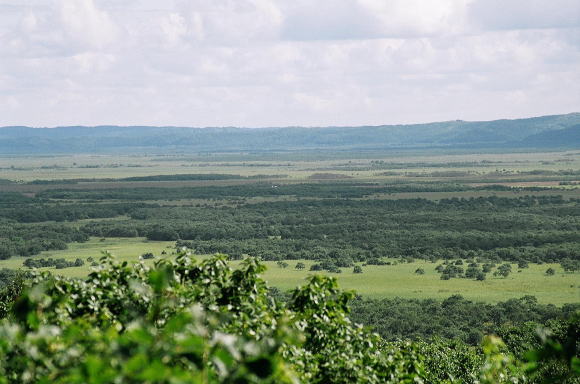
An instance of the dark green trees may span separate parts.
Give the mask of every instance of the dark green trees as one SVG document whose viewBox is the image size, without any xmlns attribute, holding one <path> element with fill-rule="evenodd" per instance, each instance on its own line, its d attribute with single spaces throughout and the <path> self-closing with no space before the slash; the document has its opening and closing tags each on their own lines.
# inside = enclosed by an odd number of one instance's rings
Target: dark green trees
<svg viewBox="0 0 580 384">
<path fill-rule="evenodd" d="M 565 272 L 573 272 L 580 271 L 580 260 L 565 259 L 560 262 L 560 263 Z"/>
<path fill-rule="evenodd" d="M 507 263 L 500 265 L 494 273 L 494 276 L 504 277 L 504 278 L 508 277 L 512 270 L 511 265 Z"/>
</svg>

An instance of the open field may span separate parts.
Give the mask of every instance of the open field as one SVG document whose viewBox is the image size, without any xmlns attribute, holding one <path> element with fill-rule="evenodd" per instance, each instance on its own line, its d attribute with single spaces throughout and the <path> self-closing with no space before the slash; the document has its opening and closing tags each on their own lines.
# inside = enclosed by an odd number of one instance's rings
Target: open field
<svg viewBox="0 0 580 384">
<path fill-rule="evenodd" d="M 348 177 L 390 180 L 394 177 L 425 176 L 431 173 L 440 174 L 449 171 L 468 173 L 468 179 L 472 181 L 487 177 L 497 179 L 522 178 L 517 174 L 533 171 L 555 171 L 580 169 L 580 151 L 504 153 L 443 153 L 406 151 L 369 152 L 321 153 L 300 152 L 292 153 L 173 155 L 70 155 L 48 156 L 0 156 L 0 179 L 28 182 L 34 180 L 64 180 L 80 178 L 119 178 L 137 176 L 220 173 L 244 176 L 267 175 L 285 175 L 290 179 L 304 180 L 316 173 L 330 172 Z M 379 174 L 385 171 L 395 172 L 391 176 Z M 541 175 L 529 175 L 525 177 L 542 179 Z"/>
<path fill-rule="evenodd" d="M 564 273 L 558 264 L 530 264 L 529 268 L 517 272 L 517 266 L 513 265 L 514 272 L 506 278 L 489 277 L 484 282 L 460 278 L 443 281 L 434 269 L 437 263 L 418 261 L 410 263 L 402 263 L 392 266 L 363 266 L 363 274 L 354 274 L 351 268 L 344 268 L 341 274 L 328 274 L 337 277 L 341 288 L 353 290 L 366 297 L 379 298 L 388 297 L 445 299 L 452 295 L 459 294 L 470 300 L 493 303 L 527 295 L 537 296 L 539 303 L 560 305 L 580 302 L 580 273 Z M 308 271 L 311 262 L 303 261 L 307 266 L 304 271 L 294 270 L 295 262 L 291 261 L 288 269 L 282 269 L 273 262 L 265 262 L 268 268 L 264 277 L 270 284 L 284 290 L 291 289 L 299 284 L 304 278 L 313 273 Z M 551 267 L 557 271 L 555 276 L 546 276 L 544 272 Z M 425 275 L 418 275 L 413 272 L 419 267 L 425 270 Z"/>
<path fill-rule="evenodd" d="M 314 153 L 169 155 L 165 156 L 157 155 L 98 155 L 22 156 L 0 157 L 0 192 L 15 192 L 33 196 L 43 191 L 58 189 L 85 190 L 148 188 L 175 188 L 235 186 L 263 183 L 279 184 L 340 182 L 385 185 L 418 184 L 454 184 L 468 190 L 378 194 L 373 198 L 420 198 L 437 199 L 453 197 L 503 196 L 534 195 L 561 195 L 566 198 L 580 198 L 580 151 L 553 152 L 485 153 L 472 154 L 462 153 L 441 154 L 430 152 L 382 152 L 340 153 L 328 153 L 323 155 Z M 159 175 L 217 175 L 230 175 L 231 179 L 221 180 L 125 181 L 119 179 L 130 177 L 147 177 Z M 487 191 L 480 188 L 492 185 L 518 188 L 513 191 Z M 41 179 L 47 183 L 30 183 Z M 264 177 L 259 179 L 247 179 L 260 175 Z"/>
<path fill-rule="evenodd" d="M 138 260 L 139 255 L 150 252 L 157 256 L 161 256 L 161 252 L 165 251 L 169 254 L 174 250 L 175 242 L 161 241 L 150 241 L 140 238 L 111 238 L 105 239 L 93 238 L 85 243 L 70 243 L 67 250 L 51 251 L 45 251 L 34 257 L 43 258 L 63 258 L 68 261 L 73 261 L 77 258 L 83 259 L 86 264 L 82 267 L 73 267 L 59 270 L 52 268 L 43 268 L 52 271 L 57 274 L 70 277 L 81 277 L 86 276 L 90 268 L 90 264 L 86 259 L 90 257 L 97 261 L 102 256 L 102 252 L 107 251 L 114 255 L 117 260 L 122 261 L 134 262 Z M 7 260 L 0 260 L 0 268 L 5 268 L 16 269 L 21 268 L 25 257 L 14 257 Z M 146 262 L 152 262 L 152 260 L 146 260 Z"/>
<path fill-rule="evenodd" d="M 558 264 L 530 264 L 529 268 L 518 270 L 516 265 L 512 265 L 514 272 L 506 278 L 489 277 L 485 282 L 459 278 L 443 281 L 434 269 L 438 263 L 423 261 L 416 261 L 411 263 L 397 263 L 397 265 L 373 266 L 363 266 L 363 274 L 354 274 L 351 268 L 343 268 L 340 274 L 327 274 L 338 278 L 341 288 L 355 291 L 363 296 L 375 298 L 391 297 L 444 299 L 455 294 L 460 294 L 470 300 L 493 303 L 527 295 L 535 295 L 540 303 L 560 305 L 567 303 L 580 302 L 580 273 L 565 273 Z M 90 269 L 87 257 L 98 260 L 102 251 L 109 251 L 120 261 L 136 262 L 141 254 L 151 252 L 158 257 L 171 257 L 175 243 L 167 241 L 150 241 L 140 238 L 109 238 L 102 240 L 93 237 L 88 243 L 72 243 L 67 250 L 43 252 L 38 257 L 63 258 L 70 261 L 80 258 L 85 260 L 85 266 L 60 269 L 49 268 L 54 273 L 72 277 L 86 276 Z M 282 290 L 290 290 L 303 283 L 305 278 L 313 273 L 308 270 L 314 262 L 306 260 L 288 260 L 289 267 L 282 268 L 272 261 L 263 262 L 268 268 L 263 277 L 269 284 Z M 14 258 L 0 261 L 0 268 L 20 268 L 25 258 Z M 556 276 L 546 276 L 544 272 L 550 267 L 556 270 Z M 305 270 L 297 270 L 293 267 L 300 261 L 306 265 Z M 413 272 L 418 268 L 424 269 L 425 275 L 418 275 Z M 240 262 L 232 260 L 232 266 L 237 266 Z M 160 255 L 165 250 L 168 256 Z M 208 256 L 196 256 L 201 259 Z M 153 263 L 151 259 L 145 263 Z"/>
</svg>

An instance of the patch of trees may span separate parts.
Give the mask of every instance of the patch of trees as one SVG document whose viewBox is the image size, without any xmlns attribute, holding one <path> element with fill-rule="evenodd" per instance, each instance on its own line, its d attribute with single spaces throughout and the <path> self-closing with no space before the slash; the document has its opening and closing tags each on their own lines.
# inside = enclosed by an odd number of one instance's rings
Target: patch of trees
<svg viewBox="0 0 580 384">
<path fill-rule="evenodd" d="M 565 272 L 575 272 L 580 271 L 580 260 L 565 259 L 559 262 L 561 266 Z"/>
<path fill-rule="evenodd" d="M 73 261 L 68 261 L 63 258 L 59 258 L 55 259 L 51 258 L 43 259 L 45 258 L 27 258 L 23 263 L 24 266 L 28 268 L 44 268 L 53 267 L 57 269 L 61 269 L 73 267 L 79 267 L 84 265 L 84 261 L 78 257 Z"/>
<path fill-rule="evenodd" d="M 278 261 L 277 264 L 277 266 L 284 269 L 288 267 L 290 265 L 286 262 L 282 261 Z"/>
<path fill-rule="evenodd" d="M 535 169 L 537 170 L 524 171 L 520 171 L 519 174 L 526 175 L 556 175 L 560 176 L 565 175 L 576 176 L 580 176 L 580 171 L 578 170 L 571 169 L 563 170 L 553 170 L 539 169 Z"/>
<path fill-rule="evenodd" d="M 440 274 L 442 280 L 448 280 L 452 278 L 462 278 L 473 279 L 481 281 L 486 280 L 487 274 L 491 272 L 495 268 L 493 272 L 493 276 L 507 278 L 512 272 L 512 265 L 509 263 L 504 263 L 496 267 L 496 263 L 490 262 L 478 263 L 476 260 L 468 261 L 469 263 L 465 269 L 463 260 L 460 259 L 455 261 L 445 261 L 435 267 L 435 271 Z M 528 268 L 528 263 L 524 261 L 520 261 L 518 264 L 518 269 Z"/>
<path fill-rule="evenodd" d="M 29 256 L 36 255 L 43 251 L 50 250 L 62 250 L 67 248 L 67 243 L 76 242 L 86 242 L 90 237 L 84 232 L 70 225 L 51 223 L 53 224 L 19 224 L 3 222 L 0 221 L 0 259 L 7 259 L 13 256 Z"/>
<path fill-rule="evenodd" d="M 365 170 L 376 169 L 400 169 L 421 168 L 419 169 L 428 168 L 462 168 L 480 166 L 483 164 L 488 164 L 493 163 L 485 160 L 483 161 L 461 162 L 393 162 L 382 160 L 370 160 L 370 168 L 365 168 Z"/>
<path fill-rule="evenodd" d="M 38 194 L 39 197 L 55 199 L 100 200 L 165 200 L 188 199 L 223 199 L 231 197 L 281 196 L 289 196 L 328 198 L 348 198 L 363 197 L 373 193 L 380 193 L 386 189 L 378 186 L 369 189 L 367 185 L 355 184 L 312 184 L 299 184 L 273 185 L 270 183 L 254 183 L 246 185 L 224 186 L 182 187 L 163 188 L 155 187 L 87 190 L 59 189 L 47 190 Z"/>
<path fill-rule="evenodd" d="M 161 187 L 112 188 L 94 189 L 69 189 L 63 188 L 46 190 L 38 193 L 38 197 L 49 199 L 100 200 L 131 200 L 135 201 L 146 200 L 210 199 L 224 199 L 234 197 L 259 197 L 294 196 L 304 198 L 326 198 L 339 199 L 361 198 L 376 194 L 420 192 L 450 192 L 470 190 L 474 189 L 458 183 L 447 184 L 443 183 L 394 183 L 386 185 L 367 183 L 344 182 L 338 183 L 323 182 L 319 183 L 287 184 L 255 183 L 243 185 L 227 186 L 173 187 L 169 188 Z"/>
<path fill-rule="evenodd" d="M 121 178 L 83 178 L 71 179 L 49 180 L 35 180 L 28 183 L 28 184 L 39 185 L 49 185 L 68 184 L 87 183 L 92 182 L 96 183 L 103 182 L 144 182 L 167 181 L 206 181 L 229 180 L 250 180 L 274 178 L 284 178 L 289 175 L 256 175 L 246 176 L 230 174 L 211 174 L 184 174 L 162 175 L 140 176 Z"/>
<path fill-rule="evenodd" d="M 370 326 L 386 340 L 398 340 L 402 339 L 423 340 L 440 337 L 448 339 L 456 339 L 472 345 L 478 345 L 485 334 L 497 334 L 503 327 L 522 325 L 527 322 L 533 322 L 539 325 L 547 325 L 551 320 L 563 321 L 572 317 L 574 313 L 580 309 L 580 304 L 569 304 L 559 307 L 553 305 L 539 304 L 534 296 L 526 296 L 519 299 L 512 299 L 494 304 L 489 304 L 467 300 L 458 294 L 442 301 L 433 299 L 404 299 L 400 298 L 386 299 L 370 299 L 358 298 L 351 303 L 351 316 L 354 321 Z"/>
<path fill-rule="evenodd" d="M 436 266 L 435 270 L 441 274 L 441 280 L 448 280 L 452 278 L 464 277 L 464 270 L 462 266 L 456 265 L 452 263 L 443 264 Z"/>
<path fill-rule="evenodd" d="M 365 265 L 378 265 L 376 266 L 385 265 L 389 265 L 392 263 L 381 259 L 382 258 L 376 257 L 367 257 L 366 260 Z"/>
<path fill-rule="evenodd" d="M 287 175 L 259 175 L 245 176 L 230 174 L 176 174 L 174 175 L 157 175 L 149 176 L 129 177 L 120 179 L 119 181 L 185 181 L 208 180 L 222 180 L 245 179 L 251 179 L 249 180 L 268 178 L 280 178 L 287 177 Z"/>
<path fill-rule="evenodd" d="M 35 200 L 32 198 L 24 195 L 20 193 L 14 192 L 12 192 L 0 191 L 0 207 L 10 204 L 18 203 L 20 204 L 24 203 L 28 203 Z M 1 181 L 0 184 L 2 184 Z"/>
<path fill-rule="evenodd" d="M 364 252 L 350 246 L 344 242 L 337 242 L 334 244 L 322 243 L 315 240 L 303 240 L 279 239 L 275 240 L 269 239 L 248 239 L 246 240 L 221 240 L 199 241 L 178 240 L 176 243 L 177 248 L 184 246 L 200 254 L 224 253 L 234 258 L 244 255 L 249 255 L 257 257 L 263 260 L 294 260 L 301 259 L 326 261 L 328 263 L 337 263 L 340 265 L 350 266 L 353 261 L 362 261 L 366 259 Z M 378 261 L 371 258 L 382 265 L 390 262 Z M 309 245 L 312 249 L 307 249 Z"/>
<path fill-rule="evenodd" d="M 121 221 L 116 220 L 110 222 L 88 223 L 81 227 L 83 232 L 90 236 L 102 237 L 134 237 L 145 236 L 146 232 L 143 224 L 125 220 Z"/>
<path fill-rule="evenodd" d="M 73 204 L 47 203 L 29 203 L 23 204 L 0 205 L 0 217 L 22 223 L 34 223 L 50 221 L 61 222 L 70 222 L 87 219 L 111 218 L 127 214 L 138 208 L 149 206 L 142 203 L 112 203 L 90 204 L 77 203 Z"/>
<path fill-rule="evenodd" d="M 512 271 L 511 265 L 509 263 L 505 263 L 505 264 L 500 265 L 494 273 L 494 276 L 506 277 L 510 276 L 509 275 Z"/>
</svg>

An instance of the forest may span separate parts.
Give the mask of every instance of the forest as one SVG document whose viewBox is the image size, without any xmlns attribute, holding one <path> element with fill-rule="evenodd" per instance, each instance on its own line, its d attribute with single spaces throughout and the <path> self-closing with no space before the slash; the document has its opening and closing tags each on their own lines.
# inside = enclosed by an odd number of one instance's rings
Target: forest
<svg viewBox="0 0 580 384">
<path fill-rule="evenodd" d="M 154 203 L 155 191 L 148 191 L 148 203 L 134 202 L 109 202 L 114 199 L 105 191 L 92 191 L 110 199 L 106 203 L 94 202 L 92 195 L 82 200 L 79 195 L 72 203 L 67 201 L 77 191 L 41 193 L 39 197 L 19 200 L 6 199 L 0 206 L 0 222 L 4 235 L 0 244 L 0 258 L 39 254 L 42 250 L 65 249 L 66 243 L 87 241 L 89 237 L 145 237 L 151 240 L 178 241 L 178 246 L 185 246 L 201 254 L 224 253 L 235 259 L 245 254 L 268 260 L 296 259 L 329 260 L 349 268 L 356 260 L 376 264 L 382 258 L 443 260 L 450 259 L 478 259 L 480 263 L 509 261 L 548 262 L 577 262 L 580 258 L 580 207 L 577 199 L 564 199 L 558 196 L 545 196 L 454 198 L 435 201 L 420 199 L 377 200 L 352 198 L 350 193 L 340 196 L 341 184 L 326 184 L 321 188 L 298 184 L 288 189 L 298 200 L 245 204 L 236 198 L 256 193 L 256 186 L 210 187 L 203 194 L 219 190 L 212 199 L 224 203 L 216 207 L 210 203 L 188 206 Z M 339 197 L 329 198 L 329 192 L 334 189 Z M 127 188 L 122 194 L 140 193 Z M 165 192 L 163 198 L 171 198 L 171 192 Z"/>
</svg>

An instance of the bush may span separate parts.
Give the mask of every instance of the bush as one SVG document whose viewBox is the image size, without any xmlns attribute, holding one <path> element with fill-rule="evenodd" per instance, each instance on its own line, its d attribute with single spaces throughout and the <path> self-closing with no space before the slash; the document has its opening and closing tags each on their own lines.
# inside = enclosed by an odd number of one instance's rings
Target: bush
<svg viewBox="0 0 580 384">
<path fill-rule="evenodd" d="M 10 315 L 0 323 L 0 384 L 49 383 L 59 384 L 110 383 L 311 383 L 360 384 L 449 382 L 454 377 L 462 382 L 497 383 L 524 383 L 522 366 L 505 348 L 499 338 L 486 338 L 482 352 L 461 345 L 456 346 L 437 341 L 428 344 L 404 342 L 387 343 L 378 336 L 355 324 L 349 318 L 349 303 L 355 293 L 339 291 L 336 279 L 323 276 L 310 276 L 305 286 L 294 289 L 285 304 L 269 296 L 266 284 L 258 275 L 266 269 L 253 258 L 245 259 L 237 270 L 230 269 L 224 254 L 199 262 L 182 253 L 174 261 L 160 260 L 153 265 L 117 263 L 109 254 L 100 259 L 101 266 L 83 280 L 52 276 L 47 271 L 37 275 L 27 284 L 5 294 L 6 290 L 0 291 L 0 309 L 6 308 Z M 560 379 L 575 373 L 574 350 L 547 339 L 544 350 L 532 355 L 537 363 L 550 356 L 571 365 L 558 373 Z M 565 332 L 571 343 L 578 330 L 572 326 Z M 451 306 L 462 298 L 454 296 L 441 305 Z"/>
<path fill-rule="evenodd" d="M 512 270 L 511 265 L 507 263 L 500 265 L 494 273 L 494 276 L 500 276 L 505 278 L 508 277 Z"/>
<path fill-rule="evenodd" d="M 383 356 L 381 340 L 361 327 L 352 324 L 348 317 L 348 303 L 354 294 L 338 290 L 336 279 L 320 276 L 311 276 L 305 286 L 294 290 L 286 307 L 270 298 L 265 283 L 257 275 L 265 270 L 255 259 L 244 259 L 240 269 L 230 270 L 225 256 L 217 256 L 199 263 L 181 253 L 174 262 L 161 260 L 152 268 L 140 263 L 133 266 L 117 263 L 108 255 L 101 259 L 101 268 L 93 271 L 85 281 L 52 276 L 46 273 L 40 274 L 15 302 L 12 317 L 0 325 L 0 383 L 49 382 L 56 383 L 187 383 L 295 383 L 397 383 L 409 380 L 422 381 L 424 377 L 420 356 L 413 345 L 391 346 Z"/>
</svg>

